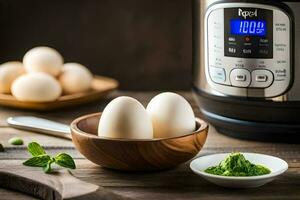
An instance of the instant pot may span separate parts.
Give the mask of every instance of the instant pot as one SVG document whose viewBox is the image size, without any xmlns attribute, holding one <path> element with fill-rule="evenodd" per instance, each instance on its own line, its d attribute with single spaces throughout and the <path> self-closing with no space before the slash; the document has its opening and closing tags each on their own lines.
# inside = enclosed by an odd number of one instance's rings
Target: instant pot
<svg viewBox="0 0 300 200">
<path fill-rule="evenodd" d="M 193 56 L 194 78 L 194 90 L 204 117 L 216 127 L 222 133 L 239 138 L 260 140 L 265 141 L 300 142 L 300 2 L 294 1 L 235 0 L 228 1 L 208 0 L 195 0 L 193 6 Z"/>
</svg>

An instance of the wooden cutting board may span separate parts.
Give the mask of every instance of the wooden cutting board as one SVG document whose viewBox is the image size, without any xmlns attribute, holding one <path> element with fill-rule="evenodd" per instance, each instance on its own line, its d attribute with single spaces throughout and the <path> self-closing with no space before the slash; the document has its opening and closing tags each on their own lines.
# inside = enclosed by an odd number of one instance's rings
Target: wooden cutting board
<svg viewBox="0 0 300 200">
<path fill-rule="evenodd" d="M 85 182 L 80 180 L 73 176 L 71 172 L 67 170 L 60 170 L 52 174 L 45 174 L 40 168 L 21 166 L 22 164 L 19 166 L 12 165 L 9 161 L 6 162 L 0 161 L 0 187 L 25 193 L 38 198 L 48 200 L 59 200 L 63 199 L 82 200 L 128 200 L 131 198 L 124 197 L 114 193 L 109 190 L 97 185 Z"/>
</svg>

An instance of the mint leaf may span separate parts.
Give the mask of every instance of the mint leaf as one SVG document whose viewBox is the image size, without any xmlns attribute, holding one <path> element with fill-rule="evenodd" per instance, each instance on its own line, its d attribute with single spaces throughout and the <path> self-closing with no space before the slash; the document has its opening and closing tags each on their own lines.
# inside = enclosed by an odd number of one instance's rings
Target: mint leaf
<svg viewBox="0 0 300 200">
<path fill-rule="evenodd" d="M 36 142 L 31 142 L 31 144 L 30 142 L 27 148 L 28 150 L 32 155 L 33 156 L 37 156 L 46 154 L 45 150 Z"/>
<path fill-rule="evenodd" d="M 69 155 L 65 153 L 60 153 L 54 157 L 55 161 L 55 163 L 63 167 L 69 168 L 71 169 L 75 169 L 76 167 L 75 163 L 72 157 Z"/>
<path fill-rule="evenodd" d="M 23 161 L 23 165 L 35 167 L 42 167 L 46 166 L 49 161 L 51 161 L 51 159 L 49 155 L 38 155 L 40 156 L 36 156 L 29 159 L 24 162 Z"/>
</svg>

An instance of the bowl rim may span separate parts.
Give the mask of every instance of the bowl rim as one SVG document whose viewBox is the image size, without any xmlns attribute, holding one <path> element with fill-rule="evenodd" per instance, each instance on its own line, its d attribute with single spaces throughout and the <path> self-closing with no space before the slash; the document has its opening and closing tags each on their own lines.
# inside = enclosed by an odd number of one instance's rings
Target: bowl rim
<svg viewBox="0 0 300 200">
<path fill-rule="evenodd" d="M 162 141 L 172 139 L 177 139 L 182 138 L 193 135 L 199 134 L 208 129 L 208 123 L 203 120 L 199 118 L 195 117 L 195 121 L 199 126 L 199 128 L 193 132 L 185 135 L 173 137 L 163 138 L 143 139 L 135 139 L 117 138 L 101 137 L 97 135 L 95 135 L 82 131 L 78 126 L 79 123 L 83 120 L 100 115 L 101 117 L 102 112 L 96 112 L 98 113 L 93 113 L 81 116 L 72 121 L 70 125 L 72 136 L 74 132 L 84 137 L 102 140 L 113 141 L 117 141 L 136 142 L 141 142 L 158 141 Z"/>
</svg>

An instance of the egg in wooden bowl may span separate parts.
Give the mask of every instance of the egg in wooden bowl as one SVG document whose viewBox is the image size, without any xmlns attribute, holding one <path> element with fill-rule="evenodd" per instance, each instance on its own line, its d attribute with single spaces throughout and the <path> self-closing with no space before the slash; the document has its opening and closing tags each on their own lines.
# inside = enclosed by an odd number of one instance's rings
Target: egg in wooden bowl
<svg viewBox="0 0 300 200">
<path fill-rule="evenodd" d="M 186 135 L 172 138 L 144 139 L 120 139 L 100 137 L 98 135 L 98 126 L 101 113 L 96 113 L 94 114 L 86 115 L 73 121 L 71 125 L 71 129 L 73 142 L 78 150 L 89 160 L 104 167 L 113 169 L 131 171 L 145 171 L 160 170 L 175 167 L 195 157 L 202 148 L 206 140 L 208 129 L 207 123 L 196 117 L 196 129 L 193 133 Z"/>
<path fill-rule="evenodd" d="M 194 118 L 195 122 L 195 130 L 189 133 L 178 136 L 178 133 L 169 135 L 177 135 L 173 137 L 157 138 L 151 138 L 151 131 L 148 130 L 152 127 L 147 123 L 151 120 L 148 115 L 144 116 L 144 112 L 138 104 L 137 107 L 137 112 L 132 111 L 133 105 L 120 107 L 121 110 L 111 109 L 111 105 L 107 105 L 108 109 L 104 109 L 103 113 L 96 113 L 83 116 L 74 120 L 71 124 L 72 139 L 77 149 L 89 160 L 101 166 L 112 169 L 131 171 L 152 171 L 173 168 L 191 159 L 197 155 L 205 143 L 208 131 L 208 124 L 204 121 L 198 118 Z M 141 136 L 137 139 L 133 137 L 129 133 L 128 129 L 139 130 Z M 124 129 L 124 137 L 120 139 L 120 133 L 114 135 L 114 131 L 119 129 L 116 126 Z M 108 110 L 112 110 L 112 123 L 110 123 L 109 116 L 104 115 L 109 115 Z M 125 101 L 129 101 L 134 104 L 134 101 L 127 97 L 123 97 Z M 130 115 L 126 114 L 129 107 L 131 107 Z M 112 100 L 113 104 L 123 99 Z M 141 123 L 145 128 L 145 134 L 141 128 Z M 111 136 L 107 134 L 103 134 L 103 130 L 108 133 L 111 132 Z M 116 122 L 119 116 L 122 122 Z M 138 124 L 134 124 L 132 119 L 136 120 Z M 100 129 L 99 126 L 106 126 Z M 134 135 L 139 134 L 136 131 Z M 143 123 L 141 119 L 145 120 Z"/>
</svg>

